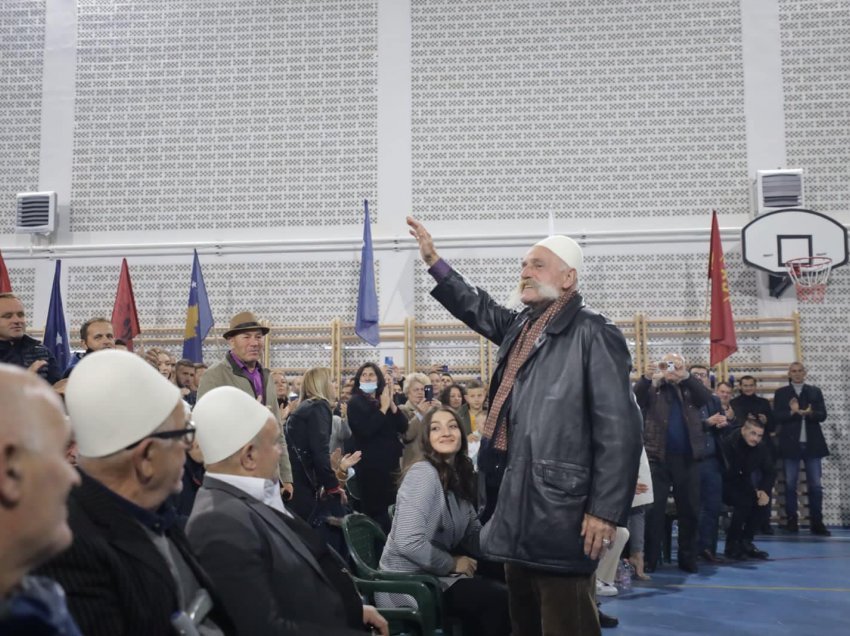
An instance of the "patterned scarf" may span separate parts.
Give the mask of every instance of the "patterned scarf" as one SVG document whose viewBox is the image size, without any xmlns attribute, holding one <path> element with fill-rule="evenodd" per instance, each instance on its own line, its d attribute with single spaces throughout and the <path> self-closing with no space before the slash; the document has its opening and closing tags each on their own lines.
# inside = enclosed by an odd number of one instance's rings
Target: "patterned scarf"
<svg viewBox="0 0 850 636">
<path fill-rule="evenodd" d="M 520 368 L 526 361 L 535 343 L 553 317 L 564 308 L 576 293 L 576 289 L 561 296 L 547 307 L 536 321 L 528 320 L 523 327 L 522 331 L 509 352 L 505 370 L 493 400 L 483 428 L 482 438 L 489 441 L 488 446 L 496 451 L 507 452 L 508 442 L 505 421 L 500 424 L 499 420 L 500 412 L 512 390 L 516 376 Z"/>
</svg>

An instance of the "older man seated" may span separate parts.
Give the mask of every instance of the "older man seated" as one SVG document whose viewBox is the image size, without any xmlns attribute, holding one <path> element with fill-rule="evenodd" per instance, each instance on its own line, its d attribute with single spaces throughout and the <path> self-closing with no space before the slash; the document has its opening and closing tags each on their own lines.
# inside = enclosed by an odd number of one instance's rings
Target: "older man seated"
<svg viewBox="0 0 850 636">
<path fill-rule="evenodd" d="M 71 487 L 79 483 L 77 472 L 63 458 L 70 435 L 70 428 L 64 417 L 59 398 L 46 382 L 21 369 L 0 362 L 0 506 L 0 634 L 33 634 L 79 636 L 79 630 L 69 614 L 61 587 L 50 579 L 28 575 L 30 571 L 71 544 L 72 536 L 67 520 L 66 500 Z"/>
<path fill-rule="evenodd" d="M 211 390 L 198 401 L 194 414 L 207 471 L 187 527 L 187 533 L 202 563 L 222 592 L 225 605 L 234 618 L 239 633 L 255 636 L 286 634 L 299 635 L 342 635 L 362 633 L 364 624 L 377 627 L 382 634 L 387 634 L 387 623 L 373 607 L 363 605 L 340 557 L 330 549 L 314 530 L 284 507 L 279 488 L 279 460 L 282 452 L 277 421 L 268 409 L 239 389 L 232 387 L 220 387 Z"/>
<path fill-rule="evenodd" d="M 68 380 L 65 398 L 78 446 L 78 462 L 82 483 L 69 497 L 69 524 L 75 536 L 70 549 L 47 563 L 41 570 L 64 586 L 72 615 L 86 636 L 139 635 L 191 633 L 195 625 L 202 635 L 233 633 L 232 623 L 217 600 L 208 577 L 198 563 L 176 521 L 176 512 L 165 503 L 168 496 L 180 491 L 185 452 L 195 433 L 186 416 L 178 388 L 139 357 L 124 351 L 112 350 L 84 357 Z"/>
</svg>

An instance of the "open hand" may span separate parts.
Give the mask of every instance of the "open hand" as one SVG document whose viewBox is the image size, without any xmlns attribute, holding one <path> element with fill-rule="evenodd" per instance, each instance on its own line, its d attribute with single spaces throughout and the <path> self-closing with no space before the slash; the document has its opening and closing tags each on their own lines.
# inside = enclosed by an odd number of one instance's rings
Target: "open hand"
<svg viewBox="0 0 850 636">
<path fill-rule="evenodd" d="M 615 524 L 592 515 L 585 513 L 582 524 L 581 533 L 585 540 L 584 545 L 584 553 L 592 559 L 597 559 L 601 554 L 603 547 L 607 547 L 613 541 L 616 530 Z"/>
<path fill-rule="evenodd" d="M 430 267 L 440 259 L 435 249 L 432 237 L 425 227 L 417 220 L 410 216 L 406 218 L 407 223 L 410 228 L 410 233 L 418 242 L 421 256 L 424 262 Z"/>
</svg>

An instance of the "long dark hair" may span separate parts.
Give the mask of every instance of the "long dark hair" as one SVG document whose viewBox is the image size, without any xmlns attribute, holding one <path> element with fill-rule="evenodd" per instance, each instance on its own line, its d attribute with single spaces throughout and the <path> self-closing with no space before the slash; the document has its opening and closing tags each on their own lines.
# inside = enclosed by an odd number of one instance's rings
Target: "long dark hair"
<svg viewBox="0 0 850 636">
<path fill-rule="evenodd" d="M 476 501 L 476 482 L 472 460 L 468 457 L 468 443 L 463 430 L 459 428 L 461 443 L 460 448 L 452 460 L 447 460 L 434 450 L 430 442 L 430 428 L 433 417 L 436 413 L 445 412 L 451 414 L 459 424 L 459 419 L 455 410 L 447 406 L 441 406 L 429 411 L 423 418 L 419 439 L 419 448 L 423 458 L 434 466 L 437 471 L 444 493 L 452 492 L 460 499 L 464 499 L 475 505 Z"/>
<path fill-rule="evenodd" d="M 439 400 L 441 404 L 448 405 L 450 404 L 450 398 L 452 389 L 458 389 L 461 396 L 462 404 L 466 404 L 466 393 L 465 389 L 461 384 L 454 383 L 442 390 L 439 396 Z"/>
<path fill-rule="evenodd" d="M 355 373 L 353 380 L 352 395 L 361 395 L 373 399 L 378 399 L 385 389 L 386 383 L 384 376 L 380 368 L 375 363 L 367 362 L 360 366 Z M 360 389 L 360 377 L 362 373 L 367 368 L 371 368 L 375 373 L 377 377 L 377 388 L 375 393 L 371 395 L 364 392 Z"/>
</svg>

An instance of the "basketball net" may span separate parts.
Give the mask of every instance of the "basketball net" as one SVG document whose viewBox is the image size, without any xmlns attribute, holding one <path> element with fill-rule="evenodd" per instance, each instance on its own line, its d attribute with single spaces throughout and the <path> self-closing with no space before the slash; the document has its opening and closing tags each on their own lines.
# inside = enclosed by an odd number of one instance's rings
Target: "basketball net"
<svg viewBox="0 0 850 636">
<path fill-rule="evenodd" d="M 832 258 L 814 256 L 792 259 L 786 262 L 786 271 L 794 284 L 799 302 L 814 303 L 821 303 L 825 296 L 828 279 L 832 268 Z"/>
</svg>

